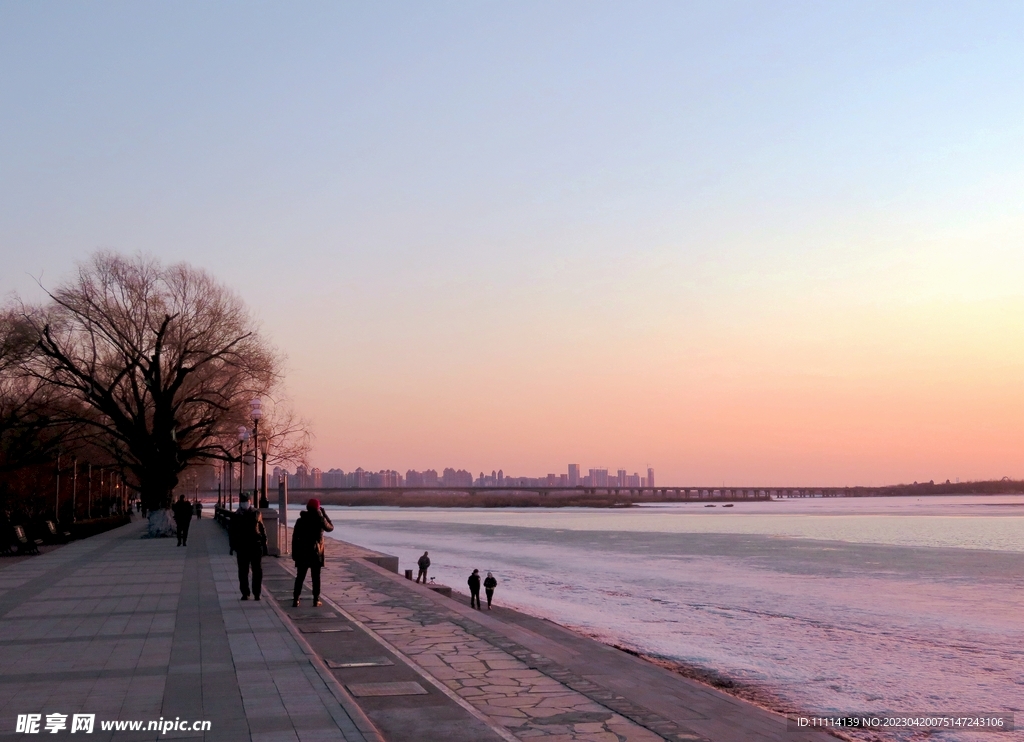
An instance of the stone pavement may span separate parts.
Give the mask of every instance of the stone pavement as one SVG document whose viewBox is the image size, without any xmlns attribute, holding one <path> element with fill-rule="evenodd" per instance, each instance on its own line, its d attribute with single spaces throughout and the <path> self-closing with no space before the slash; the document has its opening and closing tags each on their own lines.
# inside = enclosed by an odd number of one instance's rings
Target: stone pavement
<svg viewBox="0 0 1024 742">
<path fill-rule="evenodd" d="M 316 660 L 272 601 L 239 601 L 234 559 L 228 555 L 226 535 L 210 518 L 193 522 L 188 547 L 178 548 L 174 539 L 143 540 L 143 523 L 135 523 L 26 560 L 0 565 L 0 738 L 27 738 L 15 732 L 18 714 L 39 714 L 42 735 L 50 714 L 66 715 L 60 735 L 70 734 L 74 714 L 95 714 L 94 732 L 87 739 L 143 740 L 176 737 L 269 742 L 335 740 L 374 742 L 380 740 L 375 728 Z M 210 731 L 103 731 L 101 722 L 177 720 L 210 721 Z"/>
<path fill-rule="evenodd" d="M 658 739 L 683 740 L 807 742 L 834 739 L 821 733 L 789 733 L 782 718 L 743 701 L 547 622 L 507 610 L 477 612 L 462 602 L 445 597 L 366 561 L 374 554 L 351 544 L 330 540 L 322 590 L 337 610 L 394 654 L 408 661 L 425 681 L 443 689 L 506 740 L 537 740 L 541 742 L 645 742 Z"/>
</svg>

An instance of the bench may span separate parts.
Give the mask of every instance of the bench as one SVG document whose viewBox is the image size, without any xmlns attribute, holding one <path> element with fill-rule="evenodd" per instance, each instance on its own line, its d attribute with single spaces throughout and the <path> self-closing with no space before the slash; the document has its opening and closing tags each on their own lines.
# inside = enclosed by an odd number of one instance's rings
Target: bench
<svg viewBox="0 0 1024 742">
<path fill-rule="evenodd" d="M 47 540 L 51 543 L 67 543 L 71 538 L 71 534 L 70 532 L 58 530 L 57 526 L 52 520 L 46 520 L 45 522 L 47 529 Z"/>
<path fill-rule="evenodd" d="M 26 535 L 24 527 L 20 525 L 15 525 L 13 529 L 17 544 L 19 554 L 39 554 L 38 546 L 43 543 L 41 540 L 33 539 L 29 539 Z"/>
</svg>

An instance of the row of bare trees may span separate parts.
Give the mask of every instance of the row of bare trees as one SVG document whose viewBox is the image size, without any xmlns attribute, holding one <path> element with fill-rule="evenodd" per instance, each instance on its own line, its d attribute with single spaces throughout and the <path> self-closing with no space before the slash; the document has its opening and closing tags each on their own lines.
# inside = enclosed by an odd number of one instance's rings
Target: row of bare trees
<svg viewBox="0 0 1024 742">
<path fill-rule="evenodd" d="M 54 460 L 57 450 L 88 450 L 120 468 L 127 483 L 138 491 L 148 510 L 167 508 L 182 473 L 191 466 L 237 459 L 239 427 L 249 425 L 250 402 L 259 396 L 264 402 L 259 436 L 269 441 L 269 460 L 272 464 L 304 461 L 311 440 L 305 424 L 292 413 L 282 394 L 282 358 L 261 334 L 250 312 L 233 292 L 203 271 L 185 264 L 166 265 L 142 256 L 128 257 L 102 252 L 80 265 L 73 278 L 46 292 L 47 301 L 30 305 L 15 297 L 0 310 L 0 472 Z"/>
</svg>

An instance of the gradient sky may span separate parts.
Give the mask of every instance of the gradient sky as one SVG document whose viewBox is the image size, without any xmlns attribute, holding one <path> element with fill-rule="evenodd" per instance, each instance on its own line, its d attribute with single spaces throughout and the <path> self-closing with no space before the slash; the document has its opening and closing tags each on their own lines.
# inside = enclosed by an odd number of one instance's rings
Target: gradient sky
<svg viewBox="0 0 1024 742">
<path fill-rule="evenodd" d="M 37 298 L 36 276 L 51 287 L 95 248 L 144 253 L 205 267 L 243 295 L 288 360 L 288 390 L 318 436 L 312 463 L 349 469 L 456 467 L 533 476 L 565 471 L 566 463 L 657 471 L 659 483 L 835 485 L 1024 475 L 1024 5 L 1017 3 L 638 3 L 564 2 L 510 3 L 37 3 L 0 1 L 0 290 Z"/>
</svg>

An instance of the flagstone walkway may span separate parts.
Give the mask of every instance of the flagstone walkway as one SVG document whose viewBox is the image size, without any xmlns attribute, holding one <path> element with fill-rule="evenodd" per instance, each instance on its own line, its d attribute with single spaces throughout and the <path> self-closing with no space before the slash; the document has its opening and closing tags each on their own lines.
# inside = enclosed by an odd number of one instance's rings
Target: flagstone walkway
<svg viewBox="0 0 1024 742">
<path fill-rule="evenodd" d="M 325 677 L 271 601 L 239 601 L 234 565 L 222 529 L 209 519 L 193 522 L 188 547 L 177 548 L 175 539 L 142 540 L 143 523 L 137 522 L 39 556 L 0 567 L 0 737 L 25 739 L 35 735 L 17 734 L 18 716 L 40 714 L 39 727 L 46 737 L 69 734 L 75 714 L 95 715 L 92 740 L 134 740 L 188 737 L 217 741 L 256 740 L 260 742 L 338 740 L 369 742 L 380 739 L 372 725 L 329 676 Z M 210 731 L 131 732 L 101 730 L 102 721 L 173 721 L 210 721 Z M 66 727 L 50 734 L 44 727 L 50 719 Z"/>
</svg>

